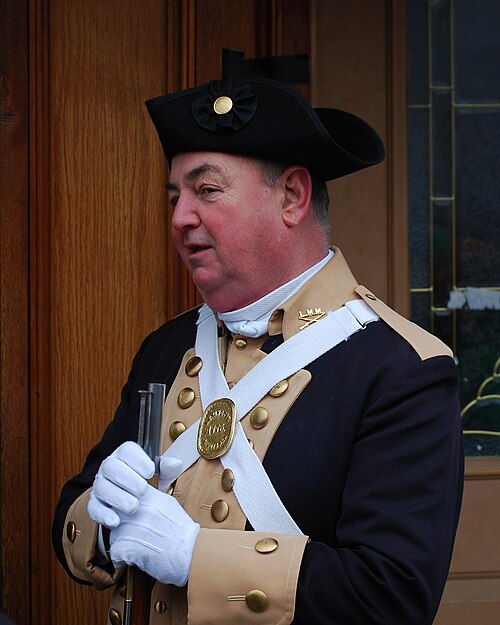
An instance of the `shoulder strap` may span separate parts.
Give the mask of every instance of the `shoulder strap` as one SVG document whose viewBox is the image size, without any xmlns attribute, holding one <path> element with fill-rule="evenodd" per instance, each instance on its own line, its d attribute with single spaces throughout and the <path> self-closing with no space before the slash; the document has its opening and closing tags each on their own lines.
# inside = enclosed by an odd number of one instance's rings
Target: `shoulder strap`
<svg viewBox="0 0 500 625">
<path fill-rule="evenodd" d="M 317 358 L 365 327 L 367 323 L 378 320 L 378 316 L 361 300 L 354 300 L 287 340 L 250 370 L 233 388 L 229 389 L 218 360 L 217 345 L 217 325 L 213 313 L 201 308 L 196 343 L 196 353 L 204 361 L 199 377 L 202 406 L 204 411 L 213 400 L 225 397 L 231 399 L 236 406 L 238 420 L 245 416 L 276 383 L 292 375 Z M 249 444 L 240 423 L 237 423 L 234 439 L 230 448 L 221 458 L 224 467 L 230 466 L 235 476 L 234 492 L 246 516 L 256 531 L 274 531 L 284 533 L 301 533 L 279 498 L 261 462 Z M 165 454 L 183 460 L 179 475 L 198 459 L 197 442 L 198 420 L 173 442 Z"/>
</svg>

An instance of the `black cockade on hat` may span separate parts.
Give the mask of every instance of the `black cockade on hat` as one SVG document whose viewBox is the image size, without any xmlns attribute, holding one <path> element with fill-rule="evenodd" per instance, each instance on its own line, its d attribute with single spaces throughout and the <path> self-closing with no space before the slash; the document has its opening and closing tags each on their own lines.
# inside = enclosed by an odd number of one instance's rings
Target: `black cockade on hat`
<svg viewBox="0 0 500 625">
<path fill-rule="evenodd" d="M 208 83 L 206 90 L 192 102 L 191 109 L 196 122 L 202 127 L 213 132 L 226 132 L 237 131 L 244 127 L 252 118 L 257 108 L 257 98 L 249 83 L 235 82 L 231 79 L 215 80 Z"/>
</svg>

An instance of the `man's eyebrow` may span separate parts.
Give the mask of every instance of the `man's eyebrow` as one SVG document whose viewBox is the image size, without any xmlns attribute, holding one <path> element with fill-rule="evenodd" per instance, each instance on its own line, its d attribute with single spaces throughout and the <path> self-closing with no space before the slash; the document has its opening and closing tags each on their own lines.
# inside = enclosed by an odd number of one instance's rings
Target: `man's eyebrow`
<svg viewBox="0 0 500 625">
<path fill-rule="evenodd" d="M 222 168 L 216 165 L 209 163 L 204 163 L 188 171 L 184 176 L 184 183 L 191 183 L 204 174 L 208 172 L 216 173 L 220 174 L 223 173 Z M 169 182 L 165 185 L 167 189 L 173 191 L 178 191 L 179 189 L 175 183 Z"/>
<path fill-rule="evenodd" d="M 192 182 L 202 175 L 208 172 L 215 173 L 222 173 L 222 169 L 218 166 L 210 163 L 204 163 L 199 166 L 191 170 L 185 174 L 184 179 L 185 182 Z"/>
</svg>

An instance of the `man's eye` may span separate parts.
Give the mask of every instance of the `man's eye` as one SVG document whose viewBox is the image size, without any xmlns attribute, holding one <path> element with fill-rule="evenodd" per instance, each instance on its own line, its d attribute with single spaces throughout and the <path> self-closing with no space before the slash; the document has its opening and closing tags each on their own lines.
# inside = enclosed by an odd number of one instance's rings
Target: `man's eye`
<svg viewBox="0 0 500 625">
<path fill-rule="evenodd" d="M 173 208 L 174 207 L 175 207 L 177 203 L 179 198 L 176 196 L 177 197 L 173 197 L 169 198 L 169 202 Z"/>
<path fill-rule="evenodd" d="M 204 186 L 203 188 L 202 186 L 201 192 L 202 194 L 209 195 L 218 191 L 219 190 L 214 187 L 208 186 Z"/>
</svg>

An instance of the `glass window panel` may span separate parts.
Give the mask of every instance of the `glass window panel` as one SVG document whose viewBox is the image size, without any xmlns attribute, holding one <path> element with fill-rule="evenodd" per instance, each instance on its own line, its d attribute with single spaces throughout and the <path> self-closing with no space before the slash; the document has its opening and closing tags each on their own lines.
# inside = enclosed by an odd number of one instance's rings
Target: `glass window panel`
<svg viewBox="0 0 500 625">
<path fill-rule="evenodd" d="M 408 159 L 411 164 L 408 177 L 409 211 L 409 219 L 411 226 L 409 234 L 410 268 L 410 282 L 412 287 L 421 288 L 429 287 L 430 281 L 430 251 L 429 242 L 430 236 L 429 197 L 430 193 L 429 184 L 429 109 L 417 109 L 409 109 Z"/>
<path fill-rule="evenodd" d="M 408 0 L 407 5 L 407 19 L 412 28 L 408 29 L 408 71 L 409 75 L 408 88 L 408 99 L 410 104 L 427 104 L 429 96 L 428 59 L 429 52 L 428 47 L 428 14 L 427 3 L 420 0 Z"/>
<path fill-rule="evenodd" d="M 408 149 L 409 173 L 409 234 L 412 319 L 438 336 L 453 348 L 458 360 L 461 405 L 465 408 L 464 426 L 469 424 L 471 432 L 465 435 L 466 455 L 500 455 L 500 391 L 485 396 L 485 389 L 500 389 L 500 375 L 493 374 L 492 366 L 500 366 L 500 311 L 491 309 L 492 303 L 484 304 L 485 293 L 497 303 L 500 292 L 500 132 L 500 3 L 496 0 L 407 0 L 409 72 Z M 496 291 L 454 292 L 454 300 L 457 305 L 465 300 L 465 307 L 454 311 L 447 308 L 449 289 L 456 287 L 491 287 Z M 431 78 L 429 104 L 425 100 L 424 77 Z M 422 257 L 429 254 L 430 264 Z"/>
<path fill-rule="evenodd" d="M 500 56 L 500 2 L 493 0 L 455 0 L 454 4 L 455 52 L 455 84 L 456 88 L 455 101 L 463 103 L 473 103 L 496 102 L 500 100 L 499 60 Z"/>
<path fill-rule="evenodd" d="M 457 344 L 456 351 L 459 361 L 459 372 L 461 403 L 464 407 L 474 400 L 483 382 L 492 375 L 494 365 L 500 356 L 500 315 L 498 311 L 490 310 L 477 311 L 471 310 L 460 310 L 456 312 L 457 318 Z"/>
<path fill-rule="evenodd" d="M 431 332 L 440 338 L 446 345 L 451 346 L 454 344 L 454 312 L 442 310 L 433 312 Z"/>
<path fill-rule="evenodd" d="M 411 319 L 420 326 L 431 332 L 430 293 L 426 292 L 418 292 L 416 293 L 411 293 Z"/>
<path fill-rule="evenodd" d="M 456 110 L 456 201 L 457 213 L 456 220 L 457 242 L 457 286 L 500 286 L 500 109 L 485 109 L 469 108 Z"/>
<path fill-rule="evenodd" d="M 451 121 L 452 117 L 451 112 L 451 91 L 443 91 L 439 90 L 433 92 L 432 99 L 432 193 L 434 197 L 450 197 L 452 194 L 452 163 L 451 152 L 452 144 Z"/>
<path fill-rule="evenodd" d="M 449 0 L 439 0 L 436 2 L 431 2 L 432 46 L 432 86 L 450 86 L 451 82 L 450 35 L 450 4 Z"/>
<path fill-rule="evenodd" d="M 464 433 L 464 451 L 466 456 L 500 456 L 500 436 L 471 433 Z"/>
<path fill-rule="evenodd" d="M 435 307 L 447 307 L 449 297 L 449 293 L 452 287 L 453 268 L 452 263 L 452 204 L 448 201 L 435 201 L 433 204 L 433 275 L 434 296 L 433 303 Z"/>
</svg>

